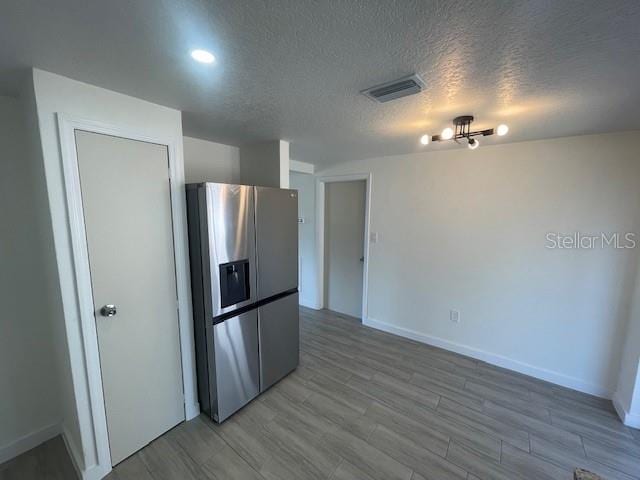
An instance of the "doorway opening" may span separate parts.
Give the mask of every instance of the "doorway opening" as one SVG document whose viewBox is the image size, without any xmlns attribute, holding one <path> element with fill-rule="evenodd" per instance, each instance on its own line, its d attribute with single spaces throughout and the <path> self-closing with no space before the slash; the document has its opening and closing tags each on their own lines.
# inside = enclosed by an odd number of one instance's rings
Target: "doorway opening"
<svg viewBox="0 0 640 480">
<path fill-rule="evenodd" d="M 369 231 L 370 191 L 371 180 L 369 174 L 320 178 L 318 188 L 318 224 L 319 292 L 318 297 L 321 307 L 345 315 L 366 321 L 367 303 L 367 274 L 369 247 Z"/>
</svg>

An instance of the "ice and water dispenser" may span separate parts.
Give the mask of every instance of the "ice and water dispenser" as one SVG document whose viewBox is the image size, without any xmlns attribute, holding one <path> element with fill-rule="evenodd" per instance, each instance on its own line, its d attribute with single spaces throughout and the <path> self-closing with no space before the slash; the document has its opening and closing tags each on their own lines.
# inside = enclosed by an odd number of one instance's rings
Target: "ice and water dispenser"
<svg viewBox="0 0 640 480">
<path fill-rule="evenodd" d="M 219 265 L 221 304 L 222 309 L 223 308 L 248 300 L 251 294 L 249 281 L 250 277 L 249 270 L 249 260 L 248 259 L 226 263 Z"/>
</svg>

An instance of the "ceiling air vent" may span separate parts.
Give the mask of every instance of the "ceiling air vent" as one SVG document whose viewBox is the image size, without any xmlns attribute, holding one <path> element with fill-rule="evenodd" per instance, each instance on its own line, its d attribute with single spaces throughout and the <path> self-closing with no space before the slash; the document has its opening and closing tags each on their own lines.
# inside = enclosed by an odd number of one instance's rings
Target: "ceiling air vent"
<svg viewBox="0 0 640 480">
<path fill-rule="evenodd" d="M 416 74 L 393 81 L 379 85 L 361 91 L 362 94 L 375 101 L 382 103 L 418 93 L 424 88 L 424 83 L 420 77 Z"/>
</svg>

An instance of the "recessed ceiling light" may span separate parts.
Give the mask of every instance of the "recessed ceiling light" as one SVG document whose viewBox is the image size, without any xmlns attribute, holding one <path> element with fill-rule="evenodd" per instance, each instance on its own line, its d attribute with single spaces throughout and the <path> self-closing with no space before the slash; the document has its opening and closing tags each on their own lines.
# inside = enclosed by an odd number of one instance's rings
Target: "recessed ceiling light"
<svg viewBox="0 0 640 480">
<path fill-rule="evenodd" d="M 509 131 L 509 127 L 505 124 L 502 124 L 497 127 L 497 135 L 502 136 L 506 135 L 508 132 Z"/>
<path fill-rule="evenodd" d="M 424 145 L 428 145 L 430 140 L 430 139 L 429 135 L 424 134 L 420 139 L 421 144 Z"/>
<path fill-rule="evenodd" d="M 215 56 L 211 53 L 205 50 L 197 49 L 190 52 L 193 59 L 201 63 L 210 64 L 215 62 Z"/>
</svg>

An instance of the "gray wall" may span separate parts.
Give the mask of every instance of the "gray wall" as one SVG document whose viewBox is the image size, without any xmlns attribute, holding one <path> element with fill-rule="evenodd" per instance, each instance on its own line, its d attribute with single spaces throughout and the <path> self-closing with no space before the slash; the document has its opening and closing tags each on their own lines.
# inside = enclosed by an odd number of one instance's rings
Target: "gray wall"
<svg viewBox="0 0 640 480">
<path fill-rule="evenodd" d="M 240 177 L 243 184 L 285 188 L 289 188 L 289 146 L 288 142 L 280 140 L 274 140 L 240 147 Z"/>
<path fill-rule="evenodd" d="M 0 97 L 0 144 L 3 150 L 0 166 L 0 304 L 2 312 L 0 320 L 0 462 L 7 459 L 2 456 L 14 454 L 23 449 L 20 444 L 29 447 L 29 438 L 48 435 L 51 426 L 58 426 L 60 419 L 60 407 L 58 391 L 58 372 L 56 367 L 50 306 L 50 272 L 47 268 L 46 250 L 53 249 L 45 244 L 49 238 L 43 233 L 42 222 L 48 215 L 42 167 L 31 155 L 24 103 L 13 98 Z"/>
<path fill-rule="evenodd" d="M 240 183 L 240 167 L 239 148 L 234 146 L 230 146 L 204 140 L 197 139 L 189 137 L 183 137 L 185 179 L 186 183 L 212 182 L 227 183 Z"/>
</svg>

